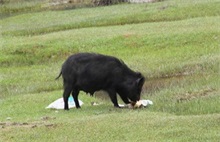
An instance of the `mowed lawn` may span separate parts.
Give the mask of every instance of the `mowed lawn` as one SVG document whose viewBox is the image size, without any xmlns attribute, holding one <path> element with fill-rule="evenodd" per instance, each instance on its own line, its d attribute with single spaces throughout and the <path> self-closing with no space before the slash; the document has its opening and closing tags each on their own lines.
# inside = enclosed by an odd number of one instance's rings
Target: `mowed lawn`
<svg viewBox="0 0 220 142">
<path fill-rule="evenodd" d="M 166 0 L 161 2 L 140 4 L 124 4 L 102 7 L 83 8 L 68 10 L 40 10 L 39 5 L 30 12 L 23 10 L 19 13 L 4 17 L 0 21 L 1 28 L 0 51 L 0 141 L 52 141 L 139 141 L 148 141 L 163 142 L 171 141 L 178 142 L 187 141 L 200 142 L 207 141 L 218 142 L 220 138 L 220 81 L 219 77 L 220 41 L 220 0 L 211 1 L 205 0 L 188 0 L 184 1 L 176 0 Z M 55 80 L 59 73 L 62 64 L 69 55 L 80 52 L 88 52 L 99 53 L 114 56 L 123 60 L 132 70 L 141 72 L 147 79 L 142 90 L 142 99 L 148 99 L 153 101 L 153 105 L 146 108 L 136 109 L 120 109 L 114 108 L 107 95 L 103 92 L 97 92 L 93 98 L 81 91 L 78 98 L 84 102 L 81 109 L 70 109 L 69 111 L 45 109 L 49 104 L 62 96 L 62 79 Z M 8 5 L 1 5 L 1 11 L 6 10 Z M 91 102 L 97 102 L 98 106 L 92 106 Z M 24 2 L 19 8 L 28 3 Z M 119 99 L 120 104 L 124 103 Z"/>
</svg>

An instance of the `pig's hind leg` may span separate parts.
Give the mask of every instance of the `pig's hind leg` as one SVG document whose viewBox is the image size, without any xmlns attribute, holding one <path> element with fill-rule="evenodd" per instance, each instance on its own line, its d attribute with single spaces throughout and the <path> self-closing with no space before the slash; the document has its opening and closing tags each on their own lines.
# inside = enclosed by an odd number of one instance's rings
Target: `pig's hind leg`
<svg viewBox="0 0 220 142">
<path fill-rule="evenodd" d="M 68 99 L 72 90 L 72 86 L 70 84 L 66 83 L 65 82 L 64 87 L 63 97 L 64 103 L 64 108 L 65 110 L 69 110 L 68 101 Z"/>
<path fill-rule="evenodd" d="M 78 98 L 79 92 L 79 90 L 78 89 L 73 89 L 72 93 L 72 97 L 73 96 L 76 108 L 81 108 L 79 104 Z"/>
</svg>

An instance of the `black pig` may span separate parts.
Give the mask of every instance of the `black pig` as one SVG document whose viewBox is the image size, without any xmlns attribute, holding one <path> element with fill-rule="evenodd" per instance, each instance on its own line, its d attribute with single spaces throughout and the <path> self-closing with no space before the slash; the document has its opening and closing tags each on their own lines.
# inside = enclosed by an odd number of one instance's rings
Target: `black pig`
<svg viewBox="0 0 220 142">
<path fill-rule="evenodd" d="M 115 107 L 119 107 L 116 94 L 118 94 L 121 98 L 126 104 L 131 103 L 135 104 L 140 99 L 140 95 L 145 79 L 141 73 L 135 72 L 128 68 L 126 64 L 122 61 L 114 57 L 99 54 L 91 53 L 77 53 L 79 54 L 72 55 L 66 60 L 62 66 L 61 71 L 59 75 L 56 79 L 58 79 L 62 74 L 64 90 L 63 94 L 64 104 L 64 109 L 67 110 L 69 109 L 68 104 L 68 99 L 71 92 L 75 102 L 76 108 L 80 108 L 78 100 L 78 95 L 81 90 L 92 95 L 96 91 L 102 90 L 106 91 L 109 95 L 111 100 Z"/>
</svg>

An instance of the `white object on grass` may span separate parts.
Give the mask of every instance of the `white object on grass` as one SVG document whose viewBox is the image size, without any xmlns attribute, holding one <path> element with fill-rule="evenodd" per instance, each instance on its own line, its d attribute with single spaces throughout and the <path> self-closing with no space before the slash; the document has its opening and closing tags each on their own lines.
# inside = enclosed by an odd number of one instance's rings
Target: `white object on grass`
<svg viewBox="0 0 220 142">
<path fill-rule="evenodd" d="M 153 105 L 153 102 L 150 100 L 140 100 L 143 106 L 145 107 L 149 105 Z"/>
<path fill-rule="evenodd" d="M 64 103 L 63 98 L 61 98 L 57 99 L 57 100 L 53 102 L 45 108 L 49 109 L 47 108 L 56 109 L 64 109 Z M 70 108 L 74 108 L 75 107 L 75 103 L 73 98 L 71 95 L 68 100 L 69 109 Z M 83 103 L 80 99 L 79 101 L 79 104 L 80 106 L 84 104 Z"/>
<path fill-rule="evenodd" d="M 140 106 L 146 107 L 150 105 L 153 105 L 153 102 L 150 100 L 142 100 L 138 101 L 133 107 L 132 104 L 128 104 L 124 105 L 125 104 L 119 104 L 120 107 L 124 107 L 133 108 L 137 108 L 142 107 Z"/>
</svg>

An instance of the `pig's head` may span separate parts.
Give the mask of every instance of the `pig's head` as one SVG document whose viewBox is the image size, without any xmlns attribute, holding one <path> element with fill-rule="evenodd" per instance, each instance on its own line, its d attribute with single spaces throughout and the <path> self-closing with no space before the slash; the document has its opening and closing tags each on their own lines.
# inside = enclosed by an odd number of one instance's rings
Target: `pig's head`
<svg viewBox="0 0 220 142">
<path fill-rule="evenodd" d="M 131 85 L 129 89 L 128 87 L 128 93 L 127 91 L 128 95 L 127 93 L 128 96 L 127 96 L 131 102 L 136 102 L 140 100 L 140 97 L 143 85 L 145 81 L 145 78 L 143 77 L 141 77 L 137 79 L 132 83 L 129 85 Z"/>
<path fill-rule="evenodd" d="M 125 96 L 129 99 L 131 103 L 135 104 L 136 102 L 140 100 L 140 97 L 143 85 L 145 81 L 145 78 L 142 76 L 138 76 L 140 77 L 131 80 L 129 79 L 128 81 L 124 82 L 122 87 L 118 92 L 124 96 Z"/>
</svg>

